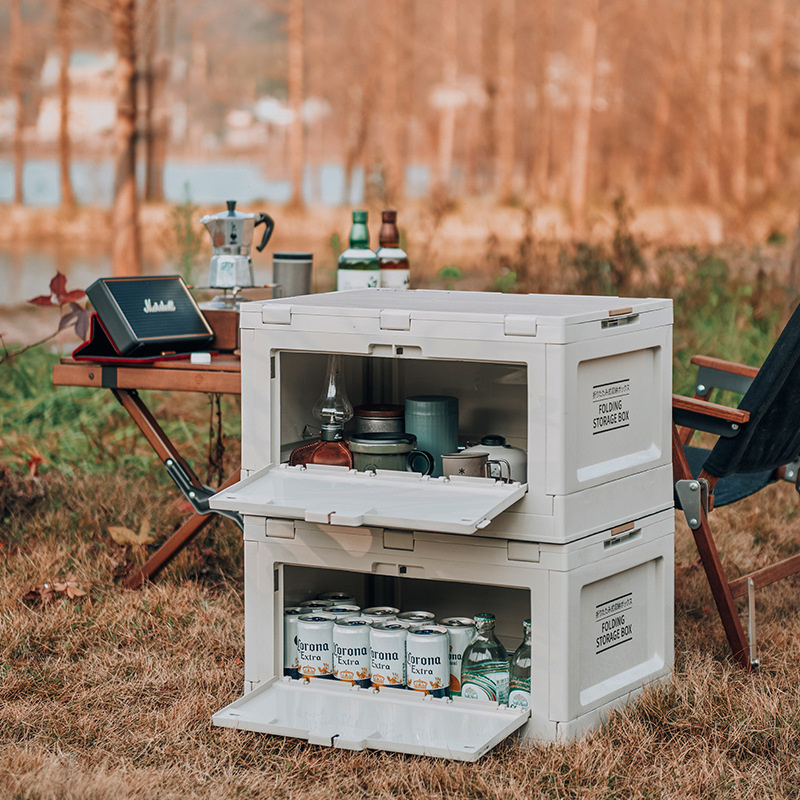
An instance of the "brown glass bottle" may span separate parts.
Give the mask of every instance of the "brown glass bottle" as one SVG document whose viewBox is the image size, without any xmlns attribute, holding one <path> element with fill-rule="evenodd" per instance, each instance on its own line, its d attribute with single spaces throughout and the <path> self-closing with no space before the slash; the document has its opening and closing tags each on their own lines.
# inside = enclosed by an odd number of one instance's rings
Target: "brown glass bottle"
<svg viewBox="0 0 800 800">
<path fill-rule="evenodd" d="M 408 289 L 410 285 L 410 274 L 408 256 L 399 246 L 399 233 L 396 222 L 397 218 L 397 210 L 382 210 L 382 223 L 379 233 L 379 247 L 376 253 L 380 265 L 381 283 L 382 288 Z"/>
</svg>

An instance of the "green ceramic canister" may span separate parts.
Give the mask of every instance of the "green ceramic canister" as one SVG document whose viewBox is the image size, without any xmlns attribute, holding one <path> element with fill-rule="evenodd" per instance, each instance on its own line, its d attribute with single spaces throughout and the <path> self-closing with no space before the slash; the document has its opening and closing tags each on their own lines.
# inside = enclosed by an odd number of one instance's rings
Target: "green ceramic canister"
<svg viewBox="0 0 800 800">
<path fill-rule="evenodd" d="M 430 452 L 434 460 L 433 477 L 440 477 L 443 473 L 442 454 L 456 452 L 458 445 L 458 399 L 452 396 L 442 395 L 420 395 L 405 398 L 405 431 L 416 436 L 418 449 Z"/>
</svg>

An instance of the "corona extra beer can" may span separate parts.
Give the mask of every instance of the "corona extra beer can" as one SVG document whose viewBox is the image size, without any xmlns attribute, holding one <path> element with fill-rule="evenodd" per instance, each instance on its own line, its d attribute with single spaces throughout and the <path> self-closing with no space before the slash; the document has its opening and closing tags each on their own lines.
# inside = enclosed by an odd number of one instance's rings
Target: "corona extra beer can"
<svg viewBox="0 0 800 800">
<path fill-rule="evenodd" d="M 392 620 L 396 619 L 399 612 L 399 609 L 387 606 L 377 606 L 368 608 L 362 610 L 361 615 L 362 618 L 367 619 L 374 623 Z"/>
<path fill-rule="evenodd" d="M 333 637 L 334 655 L 333 662 L 335 679 L 367 688 L 370 684 L 370 621 L 352 618 L 342 618 L 334 620 L 333 629 Z"/>
<path fill-rule="evenodd" d="M 407 630 L 405 624 L 395 620 L 373 623 L 370 632 L 370 655 L 371 681 L 373 686 L 377 688 L 406 688 L 406 663 L 407 659 L 406 646 Z"/>
<path fill-rule="evenodd" d="M 323 613 L 332 615 L 338 619 L 345 618 L 355 618 L 360 616 L 361 609 L 358 605 L 352 604 L 338 604 L 327 607 Z"/>
<path fill-rule="evenodd" d="M 438 697 L 448 697 L 450 672 L 449 665 L 449 639 L 447 629 L 440 625 L 427 624 L 407 630 L 407 685 L 411 689 Z"/>
<path fill-rule="evenodd" d="M 357 604 L 356 596 L 345 592 L 327 592 L 329 593 L 320 594 L 317 599 L 324 601 L 328 601 L 336 605 L 351 604 Z"/>
<path fill-rule="evenodd" d="M 326 609 L 332 605 L 334 605 L 334 601 L 315 599 L 310 599 L 297 603 L 297 606 L 308 609 L 308 614 L 315 610 L 319 610 L 321 611 Z"/>
<path fill-rule="evenodd" d="M 300 607 L 288 607 L 284 609 L 284 674 L 296 679 L 300 677 L 297 644 L 297 621 L 300 615 L 308 614 L 307 609 Z"/>
<path fill-rule="evenodd" d="M 417 611 L 408 611 L 398 614 L 397 618 L 401 621 L 405 621 L 414 625 L 420 625 L 435 624 L 435 616 L 432 612 L 416 610 Z"/>
<path fill-rule="evenodd" d="M 297 617 L 297 646 L 300 677 L 333 678 L 333 631 L 334 617 L 320 612 L 313 612 Z"/>
<path fill-rule="evenodd" d="M 461 694 L 461 669 L 463 654 L 467 647 L 473 640 L 476 634 L 474 619 L 465 617 L 451 617 L 440 620 L 440 625 L 447 629 L 449 637 L 449 661 L 450 677 L 449 682 L 450 696 L 457 696 Z"/>
</svg>

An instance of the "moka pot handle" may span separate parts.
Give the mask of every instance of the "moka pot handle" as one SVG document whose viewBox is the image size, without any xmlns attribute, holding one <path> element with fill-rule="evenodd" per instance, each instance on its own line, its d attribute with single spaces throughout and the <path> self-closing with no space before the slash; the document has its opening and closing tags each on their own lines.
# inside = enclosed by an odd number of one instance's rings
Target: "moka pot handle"
<svg viewBox="0 0 800 800">
<path fill-rule="evenodd" d="M 256 248 L 258 252 L 261 252 L 266 246 L 273 232 L 275 224 L 274 220 L 267 213 L 260 213 L 256 219 L 254 227 L 263 224 L 266 226 L 260 243 Z"/>
</svg>

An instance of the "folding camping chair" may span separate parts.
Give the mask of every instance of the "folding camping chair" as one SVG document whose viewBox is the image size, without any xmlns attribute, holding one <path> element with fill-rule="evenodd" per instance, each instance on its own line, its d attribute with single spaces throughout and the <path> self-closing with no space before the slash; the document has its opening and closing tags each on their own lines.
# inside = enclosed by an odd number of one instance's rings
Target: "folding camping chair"
<svg viewBox="0 0 800 800">
<path fill-rule="evenodd" d="M 757 492 L 768 484 L 780 479 L 793 481 L 799 493 L 797 457 L 800 453 L 800 305 L 795 311 L 760 369 L 700 356 L 690 359 L 699 368 L 694 398 L 673 395 L 673 468 L 677 506 L 682 508 L 693 534 L 727 638 L 737 662 L 747 671 L 758 666 L 756 651 L 754 593 L 756 589 L 800 571 L 800 553 L 730 581 L 725 575 L 707 516 L 713 508 L 734 503 Z M 713 403 L 708 399 L 713 389 L 725 389 L 744 393 L 736 409 Z M 688 445 L 693 433 L 699 430 L 719 436 L 711 450 Z M 748 595 L 749 637 L 745 634 L 734 598 Z"/>
</svg>

